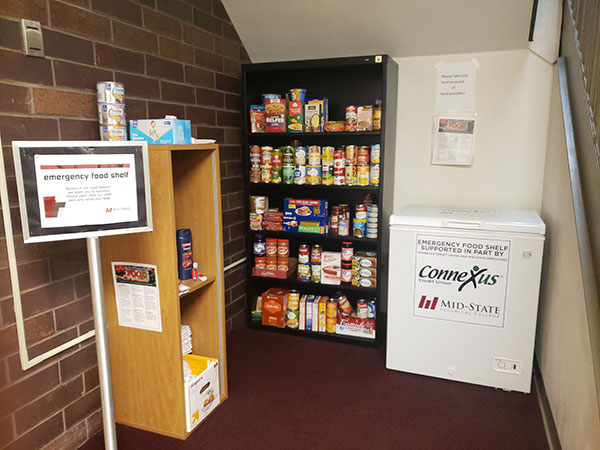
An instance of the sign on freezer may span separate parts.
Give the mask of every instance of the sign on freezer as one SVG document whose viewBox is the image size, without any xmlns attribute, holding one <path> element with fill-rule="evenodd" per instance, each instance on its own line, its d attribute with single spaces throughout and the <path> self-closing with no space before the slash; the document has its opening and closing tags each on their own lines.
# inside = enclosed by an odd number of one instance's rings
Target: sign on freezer
<svg viewBox="0 0 600 450">
<path fill-rule="evenodd" d="M 495 327 L 503 327 L 504 323 L 510 242 L 508 240 L 417 234 L 416 239 L 416 266 L 414 283 L 413 316 Z"/>
</svg>

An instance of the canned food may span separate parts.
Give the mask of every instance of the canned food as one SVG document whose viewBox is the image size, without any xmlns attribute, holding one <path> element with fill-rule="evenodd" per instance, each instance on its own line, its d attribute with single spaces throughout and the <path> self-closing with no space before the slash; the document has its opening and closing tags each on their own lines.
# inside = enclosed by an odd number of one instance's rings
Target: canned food
<svg viewBox="0 0 600 450">
<path fill-rule="evenodd" d="M 316 283 L 320 283 L 321 281 L 321 265 L 319 264 L 311 264 L 312 271 L 312 282 Z"/>
<path fill-rule="evenodd" d="M 355 210 L 355 218 L 358 219 L 366 219 L 367 217 L 367 208 L 365 205 L 359 204 L 361 205 L 356 205 Z"/>
<path fill-rule="evenodd" d="M 265 146 L 261 147 L 261 164 L 271 164 L 272 162 L 272 156 L 273 148 L 269 146 Z"/>
<path fill-rule="evenodd" d="M 372 164 L 380 164 L 380 144 L 374 144 L 372 145 L 371 146 L 371 153 L 370 155 Z"/>
<path fill-rule="evenodd" d="M 376 305 L 375 301 L 370 301 L 368 304 L 368 312 L 367 317 L 370 319 L 375 319 L 376 315 Z"/>
<path fill-rule="evenodd" d="M 343 241 L 345 242 L 342 242 L 341 253 L 341 261 L 343 262 L 347 262 L 351 263 L 354 252 L 353 246 L 352 242 L 347 241 Z"/>
<path fill-rule="evenodd" d="M 333 166 L 329 165 L 323 165 L 322 167 L 321 184 L 326 185 L 333 185 L 334 181 Z"/>
<path fill-rule="evenodd" d="M 295 89 L 290 89 L 288 93 L 289 100 L 294 101 L 306 102 L 306 98 L 307 90 L 303 88 L 293 88 Z"/>
<path fill-rule="evenodd" d="M 327 302 L 326 317 L 331 318 L 336 318 L 337 316 L 337 302 L 334 298 L 330 298 Z"/>
<path fill-rule="evenodd" d="M 109 81 L 111 82 L 97 82 L 97 103 L 113 103 L 124 104 L 124 86 L 122 83 Z"/>
<path fill-rule="evenodd" d="M 349 219 L 347 218 L 343 215 L 341 215 L 338 219 L 338 235 L 341 236 L 348 236 L 349 234 Z"/>
<path fill-rule="evenodd" d="M 303 263 L 305 264 L 310 262 L 310 249 L 308 245 L 299 245 L 298 261 L 299 263 Z"/>
<path fill-rule="evenodd" d="M 327 333 L 332 333 L 332 334 L 336 332 L 336 328 L 337 320 L 336 318 L 327 317 L 326 320 L 326 329 Z"/>
<path fill-rule="evenodd" d="M 264 183 L 271 183 L 272 179 L 272 166 L 269 164 L 261 164 L 261 182 Z"/>
<path fill-rule="evenodd" d="M 370 184 L 373 186 L 377 186 L 379 185 L 380 173 L 380 168 L 379 164 L 372 164 L 370 168 Z"/>
<path fill-rule="evenodd" d="M 366 219 L 356 219 L 356 217 L 353 221 L 353 235 L 356 237 L 364 237 L 366 234 Z"/>
<path fill-rule="evenodd" d="M 321 264 L 322 254 L 322 247 L 319 245 L 313 245 L 311 251 L 311 263 L 314 264 Z"/>
<path fill-rule="evenodd" d="M 357 182 L 356 184 L 360 186 L 368 186 L 369 184 L 369 166 L 358 166 L 357 169 Z"/>
<path fill-rule="evenodd" d="M 272 150 L 271 155 L 271 161 L 274 166 L 278 165 L 281 166 L 283 162 L 282 160 L 283 156 L 283 151 L 279 148 L 277 148 Z"/>
<path fill-rule="evenodd" d="M 306 183 L 310 185 L 317 185 L 321 184 L 321 177 L 322 167 L 319 165 L 308 165 L 306 168 Z"/>
<path fill-rule="evenodd" d="M 288 309 L 286 313 L 286 326 L 289 328 L 294 329 L 298 329 L 299 327 L 299 310 L 297 309 L 294 310 Z"/>
<path fill-rule="evenodd" d="M 308 147 L 308 165 L 312 165 L 316 166 L 321 164 L 321 150 L 319 146 L 312 146 Z"/>
<path fill-rule="evenodd" d="M 251 162 L 260 163 L 261 161 L 261 156 L 262 152 L 260 146 L 256 145 L 252 145 L 250 148 L 250 160 Z"/>
<path fill-rule="evenodd" d="M 345 131 L 351 132 L 355 132 L 357 129 L 356 123 L 357 121 L 357 110 L 356 106 L 348 106 L 347 108 L 346 106 L 345 121 Z"/>
<path fill-rule="evenodd" d="M 350 284 L 352 279 L 352 263 L 350 262 L 343 262 L 341 266 L 341 282 L 346 284 Z"/>
<path fill-rule="evenodd" d="M 283 160 L 283 164 L 293 165 L 294 163 L 294 147 L 290 146 L 284 146 L 282 149 Z"/>
<path fill-rule="evenodd" d="M 368 316 L 368 303 L 367 301 L 363 299 L 359 299 L 357 302 L 357 317 L 361 319 L 366 319 Z"/>
<path fill-rule="evenodd" d="M 283 167 L 280 165 L 273 165 L 272 167 L 271 174 L 272 172 L 271 181 L 273 183 L 278 184 L 282 183 L 283 179 Z"/>
<path fill-rule="evenodd" d="M 344 168 L 345 166 L 345 154 L 344 150 L 339 150 L 339 149 L 335 151 L 334 156 L 334 168 Z"/>
<path fill-rule="evenodd" d="M 264 256 L 259 256 L 255 257 L 255 268 L 258 269 L 265 269 L 266 267 L 266 257 Z"/>
<path fill-rule="evenodd" d="M 282 179 L 284 184 L 294 184 L 295 170 L 294 165 L 284 165 L 282 171 Z"/>
<path fill-rule="evenodd" d="M 106 141 L 122 141 L 127 140 L 127 132 L 125 126 L 115 125 L 101 125 L 99 128 L 101 140 Z"/>
<path fill-rule="evenodd" d="M 121 125 L 126 126 L 125 109 L 125 105 L 121 104 L 99 103 L 97 109 L 98 107 L 98 113 L 99 123 L 102 125 Z"/>
<path fill-rule="evenodd" d="M 297 165 L 294 171 L 294 184 L 302 185 L 306 184 L 306 166 L 304 165 Z"/>
<path fill-rule="evenodd" d="M 357 153 L 356 146 L 354 145 L 347 145 L 345 148 L 345 164 L 348 165 L 356 165 L 357 163 Z"/>
<path fill-rule="evenodd" d="M 345 170 L 345 184 L 348 186 L 355 186 L 357 183 L 357 169 L 355 165 L 346 165 Z"/>
<path fill-rule="evenodd" d="M 296 166 L 301 165 L 306 165 L 307 151 L 305 147 L 299 146 L 301 147 L 296 147 L 294 155 L 294 161 Z"/>
<path fill-rule="evenodd" d="M 328 146 L 326 146 L 322 148 L 321 156 L 322 164 L 325 165 L 334 165 L 335 151 L 334 147 Z"/>
<path fill-rule="evenodd" d="M 278 239 L 277 242 L 277 255 L 280 257 L 285 257 L 285 258 L 289 257 L 289 240 L 287 239 Z"/>
<path fill-rule="evenodd" d="M 311 281 L 311 267 L 309 263 L 299 263 L 297 267 L 297 276 L 298 280 L 307 282 Z"/>
<path fill-rule="evenodd" d="M 350 315 L 352 311 L 352 306 L 349 301 L 346 295 L 341 292 L 337 292 L 334 296 L 342 313 L 347 314 L 345 315 Z"/>
<path fill-rule="evenodd" d="M 357 153 L 357 165 L 360 166 L 368 166 L 369 164 L 369 152 L 370 150 L 368 146 L 362 146 L 358 148 Z"/>
</svg>

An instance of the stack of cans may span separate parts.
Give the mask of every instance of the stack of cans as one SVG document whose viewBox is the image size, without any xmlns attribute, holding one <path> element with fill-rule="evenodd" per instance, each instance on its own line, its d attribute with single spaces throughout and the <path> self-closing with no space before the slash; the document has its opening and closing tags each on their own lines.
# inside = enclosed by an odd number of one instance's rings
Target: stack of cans
<svg viewBox="0 0 600 450">
<path fill-rule="evenodd" d="M 321 164 L 321 147 L 314 145 L 308 147 L 308 163 L 306 171 L 306 180 L 307 184 L 312 185 L 316 185 L 321 184 L 322 169 Z"/>
<path fill-rule="evenodd" d="M 357 150 L 355 145 L 347 145 L 345 148 L 345 181 L 346 185 L 351 186 L 355 186 L 357 183 Z"/>
<path fill-rule="evenodd" d="M 372 204 L 367 206 L 367 214 L 366 233 L 366 237 L 369 238 L 376 239 L 378 236 L 378 205 Z"/>
<path fill-rule="evenodd" d="M 367 146 L 360 146 L 357 151 L 357 185 L 362 186 L 369 186 L 369 175 L 370 169 L 369 164 L 370 148 Z"/>
<path fill-rule="evenodd" d="M 272 158 L 273 148 L 268 146 L 262 146 L 261 149 L 261 161 L 260 163 L 261 177 L 260 181 L 263 183 L 272 183 Z"/>
<path fill-rule="evenodd" d="M 334 185 L 346 185 L 345 176 L 345 151 L 343 147 L 338 147 L 334 153 Z"/>
<path fill-rule="evenodd" d="M 295 147 L 294 160 L 295 165 L 294 180 L 294 184 L 302 185 L 306 184 L 306 171 L 307 153 L 307 149 L 301 146 Z"/>
<path fill-rule="evenodd" d="M 371 145 L 371 152 L 370 181 L 370 185 L 375 186 L 379 186 L 380 170 L 380 144 Z"/>
<path fill-rule="evenodd" d="M 334 185 L 334 163 L 335 147 L 326 146 L 322 148 L 321 158 L 322 162 L 322 170 L 321 179 L 323 185 Z"/>
<path fill-rule="evenodd" d="M 100 136 L 102 141 L 116 141 L 127 140 L 126 120 L 124 98 L 124 85 L 121 83 L 109 81 L 107 82 L 97 82 L 97 98 Z"/>
<path fill-rule="evenodd" d="M 262 152 L 261 148 L 257 145 L 252 145 L 250 149 L 250 172 L 249 181 L 252 183 L 261 183 L 261 158 Z"/>
<path fill-rule="evenodd" d="M 295 174 L 294 156 L 295 152 L 294 147 L 290 146 L 286 146 L 282 148 L 283 160 L 283 184 L 294 184 L 294 172 Z"/>
</svg>

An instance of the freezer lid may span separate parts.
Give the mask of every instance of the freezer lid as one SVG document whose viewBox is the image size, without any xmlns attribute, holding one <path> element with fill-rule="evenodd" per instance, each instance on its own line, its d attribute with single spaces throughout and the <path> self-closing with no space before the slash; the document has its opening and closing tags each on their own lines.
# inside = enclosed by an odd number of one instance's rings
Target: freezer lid
<svg viewBox="0 0 600 450">
<path fill-rule="evenodd" d="M 443 207 L 411 205 L 403 208 L 390 217 L 390 226 L 436 227 L 443 228 L 513 232 L 545 235 L 545 224 L 535 210 L 496 209 Z"/>
</svg>

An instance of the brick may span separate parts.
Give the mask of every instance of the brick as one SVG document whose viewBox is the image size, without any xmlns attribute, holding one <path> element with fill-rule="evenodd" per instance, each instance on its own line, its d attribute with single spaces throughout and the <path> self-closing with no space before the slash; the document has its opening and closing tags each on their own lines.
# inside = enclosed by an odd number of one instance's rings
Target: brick
<svg viewBox="0 0 600 450">
<path fill-rule="evenodd" d="M 174 62 L 152 56 L 146 56 L 146 71 L 147 75 L 168 79 L 172 81 L 183 81 L 183 65 L 179 63 Z"/>
<path fill-rule="evenodd" d="M 0 61 L 3 61 L 0 65 L 0 79 L 7 79 L 18 80 L 22 82 L 52 85 L 52 70 L 50 61 L 42 58 L 27 57 L 23 53 L 19 53 L 7 50 L 0 50 Z"/>
<path fill-rule="evenodd" d="M 240 45 L 226 38 L 216 37 L 215 40 L 215 53 L 233 59 L 239 59 L 239 51 Z"/>
<path fill-rule="evenodd" d="M 190 120 L 192 124 L 202 124 L 215 125 L 215 111 L 207 108 L 193 107 L 188 106 L 186 109 L 186 118 Z"/>
<path fill-rule="evenodd" d="M 243 190 L 243 182 L 241 177 L 237 177 L 235 178 L 231 178 L 221 179 L 221 188 L 222 192 L 237 192 Z"/>
<path fill-rule="evenodd" d="M 91 294 L 90 282 L 89 273 L 85 273 L 77 276 L 76 275 L 75 280 L 76 298 L 80 298 L 88 296 Z"/>
<path fill-rule="evenodd" d="M 87 64 L 94 64 L 94 51 L 92 42 L 63 33 L 56 31 L 43 28 L 45 51 L 46 56 L 56 58 Z"/>
<path fill-rule="evenodd" d="M 129 120 L 135 120 L 144 119 L 148 118 L 147 109 L 147 102 L 141 100 L 127 99 L 126 97 L 126 115 Z"/>
<path fill-rule="evenodd" d="M 159 50 L 160 56 L 170 59 L 176 60 L 181 62 L 190 63 L 194 63 L 194 48 L 191 46 L 169 38 L 163 37 L 159 37 Z"/>
<path fill-rule="evenodd" d="M 50 15 L 52 27 L 67 31 L 96 40 L 103 41 L 109 41 L 111 37 L 110 21 L 103 17 L 87 10 L 54 1 L 50 2 Z"/>
<path fill-rule="evenodd" d="M 97 120 L 61 119 L 59 121 L 60 132 L 62 140 L 99 140 L 99 125 Z"/>
<path fill-rule="evenodd" d="M 225 109 L 239 111 L 241 111 L 242 106 L 241 103 L 241 98 L 239 95 L 231 94 L 225 94 Z"/>
<path fill-rule="evenodd" d="M 57 330 L 62 330 L 71 327 L 88 320 L 93 316 L 91 297 L 87 297 L 73 303 L 64 306 L 56 310 L 55 309 L 56 325 Z"/>
<path fill-rule="evenodd" d="M 227 164 L 227 177 L 241 177 L 244 175 L 243 170 L 243 163 L 240 161 L 233 161 L 225 163 Z"/>
<path fill-rule="evenodd" d="M 31 289 L 38 286 L 46 284 L 50 282 L 50 278 L 48 264 L 47 260 L 39 260 L 18 265 L 18 270 L 19 286 L 22 291 Z"/>
<path fill-rule="evenodd" d="M 220 146 L 219 152 L 220 160 L 223 161 L 236 160 L 240 160 L 242 156 L 241 155 L 241 147 L 237 146 Z"/>
<path fill-rule="evenodd" d="M 0 111 L 12 113 L 31 113 L 32 107 L 31 93 L 29 88 L 7 84 L 0 84 Z"/>
<path fill-rule="evenodd" d="M 2 138 L 4 142 L 10 142 L 14 140 L 58 140 L 58 125 L 56 119 L 45 119 L 29 117 L 12 117 L 0 115 L 0 130 L 2 130 Z"/>
<path fill-rule="evenodd" d="M 223 23 L 222 28 L 222 35 L 226 38 L 231 40 L 239 44 L 241 44 L 241 40 L 234 26 L 228 23 Z"/>
<path fill-rule="evenodd" d="M 214 72 L 202 69 L 197 67 L 186 65 L 185 68 L 185 82 L 197 86 L 213 88 L 215 87 L 215 76 Z"/>
<path fill-rule="evenodd" d="M 8 20 L 0 17 L 0 47 L 4 47 L 16 50 L 22 50 L 22 45 L 20 23 L 16 21 Z"/>
<path fill-rule="evenodd" d="M 10 273 L 8 268 L 0 269 L 0 298 L 8 297 L 12 295 L 12 288 L 10 278 Z"/>
<path fill-rule="evenodd" d="M 0 14 L 4 15 L 38 21 L 43 24 L 48 24 L 47 6 L 45 0 L 0 0 Z"/>
<path fill-rule="evenodd" d="M 112 81 L 112 72 L 87 66 L 60 61 L 54 61 L 55 85 L 60 86 L 85 89 L 96 92 L 96 83 L 102 81 Z"/>
<path fill-rule="evenodd" d="M 14 325 L 7 328 L 0 329 L 0 357 L 2 357 L 18 351 L 18 344 L 16 326 Z"/>
<path fill-rule="evenodd" d="M 142 26 L 142 8 L 139 6 L 127 0 L 92 0 L 91 5 L 93 9 L 132 24 Z"/>
<path fill-rule="evenodd" d="M 196 132 L 195 136 L 199 139 L 215 139 L 218 143 L 223 141 L 224 137 L 223 129 L 219 128 L 212 127 L 198 126 L 196 128 Z"/>
<path fill-rule="evenodd" d="M 102 429 L 103 424 L 102 411 L 97 411 L 89 416 L 86 420 L 86 426 L 88 434 L 88 437 L 94 436 L 97 433 Z"/>
<path fill-rule="evenodd" d="M 63 332 L 59 332 L 55 334 L 51 337 L 35 345 L 28 347 L 28 351 L 30 358 L 33 358 L 49 351 L 65 343 L 74 339 L 78 336 L 77 329 L 73 328 Z"/>
<path fill-rule="evenodd" d="M 24 317 L 27 318 L 45 310 L 55 308 L 64 304 L 68 303 L 73 300 L 73 279 L 67 279 L 62 281 L 47 285 L 22 294 L 22 302 Z"/>
<path fill-rule="evenodd" d="M 0 388 L 4 388 L 7 384 L 8 383 L 8 379 L 6 370 L 5 365 L 6 367 L 5 360 L 0 360 Z"/>
<path fill-rule="evenodd" d="M 224 68 L 223 70 L 224 72 L 232 75 L 236 78 L 241 78 L 241 62 L 236 60 L 228 59 L 230 58 L 225 58 L 224 61 Z"/>
<path fill-rule="evenodd" d="M 209 13 L 196 8 L 194 8 L 193 18 L 194 20 L 194 25 L 217 35 L 222 35 L 222 22 Z"/>
<path fill-rule="evenodd" d="M 231 318 L 231 324 L 232 330 L 242 327 L 246 323 L 247 317 L 245 313 L 245 307 L 242 311 Z"/>
<path fill-rule="evenodd" d="M 17 256 L 17 260 L 21 263 L 28 262 L 49 257 L 58 257 L 58 255 L 64 255 L 69 258 L 69 254 L 78 251 L 86 251 L 86 243 L 85 239 L 80 239 L 76 240 L 70 240 L 62 241 L 59 246 L 54 242 L 30 244 L 24 244 L 24 241 L 15 240 L 15 248 Z"/>
<path fill-rule="evenodd" d="M 188 0 L 188 2 L 200 9 L 209 12 L 213 11 L 212 10 L 212 0 Z"/>
<path fill-rule="evenodd" d="M 35 449 L 39 448 L 51 440 L 59 436 L 63 432 L 64 428 L 62 413 L 59 413 L 54 416 L 11 443 L 5 450 L 31 449 Z"/>
<path fill-rule="evenodd" d="M 61 0 L 64 2 L 79 6 L 85 8 L 90 8 L 90 1 L 92 0 Z"/>
<path fill-rule="evenodd" d="M 97 388 L 82 397 L 64 410 L 65 414 L 65 425 L 69 427 L 90 415 L 90 414 L 99 409 L 101 405 L 100 398 L 100 389 Z"/>
<path fill-rule="evenodd" d="M 49 391 L 59 385 L 58 368 L 57 363 L 50 366 L 20 380 L 7 389 L 0 391 L 0 405 L 2 405 L 5 411 L 15 411 L 16 409 Z"/>
<path fill-rule="evenodd" d="M 240 47 L 240 59 L 241 63 L 250 63 L 251 61 L 251 60 L 245 48 L 244 47 Z"/>
<path fill-rule="evenodd" d="M 195 49 L 195 64 L 199 66 L 205 67 L 214 70 L 219 71 L 223 71 L 223 58 L 211 52 L 199 49 Z"/>
<path fill-rule="evenodd" d="M 22 434 L 46 418 L 61 410 L 81 396 L 83 392 L 83 382 L 81 376 L 59 386 L 42 397 L 15 412 L 15 422 L 18 435 Z"/>
<path fill-rule="evenodd" d="M 226 307 L 226 311 L 225 312 L 226 318 L 229 318 L 241 311 L 245 309 L 246 303 L 244 298 L 243 298 L 235 301 L 234 301 Z"/>
<path fill-rule="evenodd" d="M 13 422 L 13 415 L 7 415 L 4 417 L 0 418 L 0 448 L 4 449 L 6 445 L 14 439 Z"/>
<path fill-rule="evenodd" d="M 231 22 L 229 17 L 221 1 L 222 0 L 212 0 L 213 6 L 212 10 L 214 15 L 219 18 L 225 21 L 230 22 Z"/>
<path fill-rule="evenodd" d="M 99 385 L 99 376 L 98 367 L 96 366 L 85 371 L 84 376 L 84 381 L 85 391 L 88 392 L 92 390 Z"/>
<path fill-rule="evenodd" d="M 246 271 L 245 264 L 241 264 L 233 269 L 232 269 L 225 274 L 225 284 L 226 288 L 230 287 L 235 285 L 246 278 Z"/>
<path fill-rule="evenodd" d="M 181 41 L 182 35 L 182 27 L 181 22 L 158 12 L 148 9 L 144 9 L 143 15 L 144 19 L 144 27 L 149 30 L 158 34 L 167 36 Z"/>
<path fill-rule="evenodd" d="M 95 44 L 96 54 L 96 64 L 101 67 L 107 67 L 129 72 L 140 73 L 144 73 L 144 56 L 138 53 L 129 51 L 98 43 Z"/>
<path fill-rule="evenodd" d="M 193 18 L 192 6 L 183 2 L 179 0 L 156 0 L 157 5 L 157 9 L 177 18 L 181 19 L 185 21 L 192 22 Z"/>
<path fill-rule="evenodd" d="M 136 2 L 152 8 L 156 8 L 155 1 L 156 0 L 133 0 L 136 1 Z"/>
<path fill-rule="evenodd" d="M 55 333 L 53 312 L 49 311 L 45 313 L 26 320 L 25 321 L 25 331 L 26 341 L 28 345 L 34 344 L 54 334 Z"/>
<path fill-rule="evenodd" d="M 246 235 L 245 234 L 246 229 L 246 225 L 245 223 L 241 223 L 229 227 L 228 230 L 231 237 L 231 239 L 235 239 L 237 237 Z M 243 282 L 242 285 L 244 285 L 245 290 L 245 286 Z"/>
<path fill-rule="evenodd" d="M 175 104 L 171 104 L 155 102 L 148 102 L 148 117 L 163 117 L 166 115 L 174 115 L 178 117 L 184 117 L 185 111 L 183 106 Z"/>
<path fill-rule="evenodd" d="M 132 50 L 137 50 L 144 53 L 157 54 L 158 52 L 158 41 L 157 36 L 153 33 L 118 22 L 113 22 L 113 41 L 117 44 Z"/>
<path fill-rule="evenodd" d="M 97 117 L 97 107 L 95 95 L 53 89 L 37 88 L 33 88 L 33 93 L 34 109 L 36 114 L 84 117 L 93 118 Z"/>
<path fill-rule="evenodd" d="M 78 249 L 67 254 L 63 253 L 50 257 L 50 267 L 52 280 L 59 280 L 79 274 L 88 271 L 88 266 L 87 251 L 82 249 Z"/>
<path fill-rule="evenodd" d="M 76 376 L 85 370 L 97 364 L 96 345 L 88 345 L 70 356 L 60 361 L 60 368 L 61 378 L 64 382 Z"/>
<path fill-rule="evenodd" d="M 196 103 L 199 105 L 208 106 L 212 106 L 218 108 L 222 108 L 224 105 L 224 100 L 223 93 L 209 89 L 197 88 L 196 91 Z"/>
<path fill-rule="evenodd" d="M 241 207 L 246 205 L 247 200 L 243 193 L 244 192 L 237 192 L 235 193 L 231 193 L 227 195 L 229 208 L 227 209 L 233 209 Z"/>
<path fill-rule="evenodd" d="M 186 85 L 172 83 L 164 81 L 161 81 L 161 94 L 163 100 L 175 102 L 180 103 L 195 103 L 195 95 L 194 88 Z"/>
<path fill-rule="evenodd" d="M 244 208 L 239 208 L 224 212 L 223 213 L 223 226 L 227 226 L 242 222 L 245 220 L 244 212 Z"/>
<path fill-rule="evenodd" d="M 238 78 L 216 73 L 216 85 L 217 89 L 230 92 L 236 93 L 240 93 L 240 81 Z"/>
<path fill-rule="evenodd" d="M 126 99 L 126 104 L 128 98 L 132 96 L 134 97 L 153 98 L 160 98 L 159 82 L 158 80 L 141 76 L 122 73 L 115 73 L 115 80 L 123 83 L 125 87 Z"/>
<path fill-rule="evenodd" d="M 199 48 L 212 51 L 214 48 L 214 43 L 215 37 L 208 32 L 200 29 L 193 26 L 183 24 L 183 40 Z"/>
<path fill-rule="evenodd" d="M 237 112 L 221 111 L 217 111 L 217 125 L 222 126 L 241 127 L 241 114 Z"/>
<path fill-rule="evenodd" d="M 2 319 L 2 326 L 5 327 L 11 324 L 15 323 L 15 318 L 13 306 L 13 298 L 9 298 L 4 300 L 0 301 L 0 308 Z"/>
<path fill-rule="evenodd" d="M 75 449 L 84 444 L 87 439 L 87 435 L 86 422 L 83 421 L 69 429 L 64 433 L 44 447 L 44 450 L 54 450 Z"/>
<path fill-rule="evenodd" d="M 236 239 L 229 242 L 225 243 L 224 248 L 224 253 L 225 257 L 229 257 L 244 251 L 245 249 L 245 240 L 243 236 L 240 238 Z"/>
<path fill-rule="evenodd" d="M 93 319 L 80 325 L 78 326 L 80 335 L 82 335 L 88 332 L 89 331 L 94 330 L 94 321 Z"/>
</svg>

